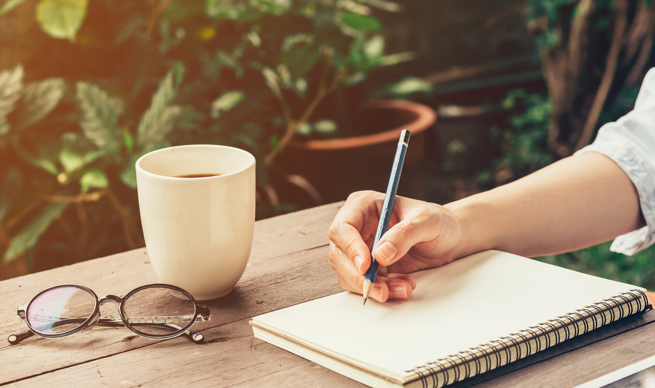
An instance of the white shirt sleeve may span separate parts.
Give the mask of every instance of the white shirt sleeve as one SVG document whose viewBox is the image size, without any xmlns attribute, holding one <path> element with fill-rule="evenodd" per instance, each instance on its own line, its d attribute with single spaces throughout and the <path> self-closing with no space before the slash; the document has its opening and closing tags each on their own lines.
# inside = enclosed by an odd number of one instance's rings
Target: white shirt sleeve
<svg viewBox="0 0 655 388">
<path fill-rule="evenodd" d="M 611 245 L 610 250 L 628 255 L 632 255 L 652 245 L 655 241 L 655 67 L 646 74 L 633 110 L 615 122 L 607 123 L 601 128 L 595 141 L 590 145 L 574 153 L 578 155 L 587 152 L 596 152 L 607 156 L 617 163 L 625 172 L 631 180 L 636 188 L 639 196 L 641 209 L 647 225 L 642 228 L 617 237 Z"/>
</svg>

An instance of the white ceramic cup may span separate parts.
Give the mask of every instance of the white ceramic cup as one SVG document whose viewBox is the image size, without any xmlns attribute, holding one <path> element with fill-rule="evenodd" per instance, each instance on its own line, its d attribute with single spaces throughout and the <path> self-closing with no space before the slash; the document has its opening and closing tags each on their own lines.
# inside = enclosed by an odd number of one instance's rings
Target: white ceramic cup
<svg viewBox="0 0 655 388">
<path fill-rule="evenodd" d="M 178 286 L 188 291 L 198 300 L 214 299 L 228 294 L 243 274 L 251 251 L 255 216 L 255 159 L 250 153 L 236 148 L 213 145 L 189 145 L 162 149 L 146 154 L 136 162 L 136 168 L 139 206 L 147 250 L 152 264 L 162 282 Z M 182 178 L 178 176 L 191 174 L 222 174 L 218 176 L 198 178 Z"/>
</svg>

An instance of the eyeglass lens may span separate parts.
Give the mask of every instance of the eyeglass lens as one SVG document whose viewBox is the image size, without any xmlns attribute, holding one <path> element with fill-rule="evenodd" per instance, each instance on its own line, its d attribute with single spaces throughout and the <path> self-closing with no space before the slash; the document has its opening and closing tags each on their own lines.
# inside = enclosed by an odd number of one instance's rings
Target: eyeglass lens
<svg viewBox="0 0 655 388">
<path fill-rule="evenodd" d="M 178 331 L 183 331 L 193 324 L 193 320 L 195 313 L 195 305 L 186 294 L 169 288 L 158 288 L 147 288 L 137 292 L 125 300 L 123 311 L 130 325 L 135 330 L 146 335 L 157 336 L 164 336 L 172 334 L 176 330 L 171 330 L 171 326 L 165 324 L 173 324 L 183 329 Z"/>
<path fill-rule="evenodd" d="M 45 291 L 36 297 L 31 303 L 26 313 L 28 322 L 34 330 L 44 334 L 59 334 L 68 332 L 78 327 L 92 315 L 95 309 L 96 303 L 95 297 L 86 290 L 73 286 L 62 286 Z"/>
</svg>

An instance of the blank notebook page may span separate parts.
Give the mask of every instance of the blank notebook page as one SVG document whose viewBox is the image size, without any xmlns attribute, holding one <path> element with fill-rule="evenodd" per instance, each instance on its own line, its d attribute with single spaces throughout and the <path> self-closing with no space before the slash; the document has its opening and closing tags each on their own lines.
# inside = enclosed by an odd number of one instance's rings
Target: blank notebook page
<svg viewBox="0 0 655 388">
<path fill-rule="evenodd" d="M 439 268 L 415 273 L 417 287 L 409 301 L 380 303 L 370 299 L 364 307 L 361 295 L 345 292 L 266 314 L 253 318 L 257 325 L 281 334 L 334 357 L 377 373 L 401 379 L 408 370 L 549 320 L 636 287 L 576 272 L 503 252 L 487 251 L 464 258 Z"/>
</svg>

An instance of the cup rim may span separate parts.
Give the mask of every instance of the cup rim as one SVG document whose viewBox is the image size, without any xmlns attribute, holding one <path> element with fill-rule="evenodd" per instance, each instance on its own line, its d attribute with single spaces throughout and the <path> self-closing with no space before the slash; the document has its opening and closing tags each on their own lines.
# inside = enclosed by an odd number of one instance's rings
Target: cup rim
<svg viewBox="0 0 655 388">
<path fill-rule="evenodd" d="M 210 144 L 194 144 L 192 145 L 184 145 L 167 147 L 149 152 L 138 159 L 135 163 L 135 169 L 148 176 L 166 180 L 181 181 L 189 181 L 186 178 L 166 176 L 157 174 L 147 171 L 141 167 L 141 161 L 145 158 L 153 154 L 166 151 L 175 148 L 217 148 L 234 150 L 245 154 L 250 158 L 251 162 L 245 167 L 239 170 L 214 176 L 192 178 L 195 180 L 200 180 L 219 179 L 235 175 L 244 172 L 256 164 L 256 158 L 249 152 L 239 148 L 229 146 Z"/>
</svg>

